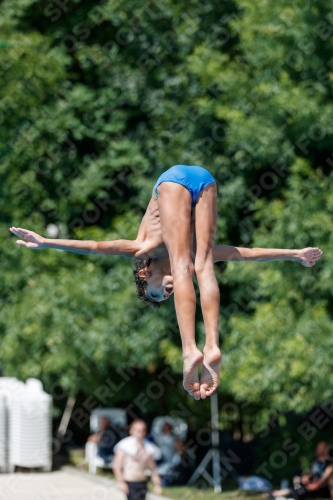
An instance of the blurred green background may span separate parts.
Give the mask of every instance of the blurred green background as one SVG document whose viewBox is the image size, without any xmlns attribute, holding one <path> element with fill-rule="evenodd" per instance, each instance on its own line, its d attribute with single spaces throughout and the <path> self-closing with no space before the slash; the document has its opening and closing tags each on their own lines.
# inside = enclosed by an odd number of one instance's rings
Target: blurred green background
<svg viewBox="0 0 333 500">
<path fill-rule="evenodd" d="M 276 477 L 308 463 L 318 436 L 333 437 L 333 427 L 329 423 L 309 441 L 296 430 L 307 414 L 332 397 L 332 281 L 333 263 L 330 254 L 333 236 L 332 145 L 333 117 L 333 4 L 332 0 L 297 1 L 277 0 L 198 1 L 168 0 L 148 3 L 140 0 L 94 2 L 90 0 L 52 1 L 0 0 L 0 123 L 0 205 L 1 275 L 0 360 L 5 376 L 38 377 L 53 396 L 58 417 L 69 395 L 75 395 L 80 404 L 110 378 L 118 385 L 123 380 L 119 369 L 135 373 L 107 400 L 94 396 L 100 406 L 127 406 L 168 366 L 172 379 L 161 398 L 149 398 L 145 410 L 135 409 L 143 416 L 165 414 L 182 404 L 189 410 L 188 420 L 195 429 L 208 424 L 210 412 L 209 401 L 194 402 L 182 389 L 180 341 L 172 299 L 158 310 L 148 309 L 136 299 L 131 261 L 123 258 L 75 255 L 56 251 L 33 252 L 18 247 L 7 229 L 12 225 L 31 229 L 44 235 L 53 228 L 60 237 L 103 240 L 135 237 L 156 177 L 173 164 L 203 165 L 217 178 L 219 192 L 217 244 L 289 248 L 320 246 L 325 256 L 310 270 L 293 262 L 220 264 L 216 269 L 221 291 L 221 344 L 224 356 L 219 393 L 221 428 L 229 430 L 238 440 L 258 440 L 258 464 L 289 437 L 302 448 L 274 473 Z M 203 345 L 204 333 L 201 311 L 197 310 L 197 335 L 199 347 Z"/>
</svg>

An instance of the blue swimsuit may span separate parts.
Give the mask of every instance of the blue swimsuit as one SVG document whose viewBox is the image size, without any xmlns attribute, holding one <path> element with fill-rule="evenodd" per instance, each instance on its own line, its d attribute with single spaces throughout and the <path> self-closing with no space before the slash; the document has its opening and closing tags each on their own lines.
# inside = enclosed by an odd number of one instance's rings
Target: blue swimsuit
<svg viewBox="0 0 333 500">
<path fill-rule="evenodd" d="M 197 201 L 198 197 L 202 190 L 212 183 L 216 182 L 213 176 L 205 169 L 199 166 L 175 165 L 160 175 L 154 187 L 154 192 L 157 198 L 158 196 L 157 187 L 164 182 L 173 182 L 182 185 L 187 188 L 191 195 L 192 199 L 192 206 L 194 206 Z"/>
</svg>

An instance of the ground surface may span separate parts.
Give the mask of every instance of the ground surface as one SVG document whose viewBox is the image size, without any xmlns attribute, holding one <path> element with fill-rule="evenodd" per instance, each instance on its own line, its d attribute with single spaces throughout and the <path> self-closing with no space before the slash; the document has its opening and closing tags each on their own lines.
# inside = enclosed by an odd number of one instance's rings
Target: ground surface
<svg viewBox="0 0 333 500">
<path fill-rule="evenodd" d="M 264 500 L 268 494 L 256 495 L 245 493 L 238 489 L 237 481 L 229 478 L 223 481 L 223 492 L 219 494 L 214 493 L 213 488 L 208 488 L 202 489 L 184 486 L 180 487 L 171 487 L 163 488 L 163 495 L 172 500 Z M 73 450 L 70 454 L 70 463 L 75 466 L 80 466 L 83 470 L 87 470 L 87 466 L 84 461 L 84 454 L 82 450 Z M 114 477 L 111 470 L 103 469 L 98 469 L 98 477 L 114 479 Z M 152 486 L 150 482 L 149 489 Z"/>
<path fill-rule="evenodd" d="M 259 493 L 255 494 L 248 492 L 244 492 L 238 489 L 229 490 L 224 491 L 219 494 L 215 494 L 212 489 L 204 489 L 192 488 L 185 486 L 183 487 L 169 487 L 163 489 L 163 494 L 167 497 L 173 500 L 265 500 L 269 496 L 265 493 Z M 323 500 L 318 498 L 317 500 Z"/>
<path fill-rule="evenodd" d="M 268 495 L 251 495 L 244 493 L 239 490 L 229 491 L 223 492 L 218 494 L 214 493 L 213 489 L 200 489 L 189 487 L 183 486 L 185 487 L 169 487 L 163 489 L 163 494 L 167 497 L 173 500 L 262 500 Z"/>
<path fill-rule="evenodd" d="M 115 482 L 108 477 L 96 476 L 75 469 L 71 467 L 66 467 L 61 470 L 49 473 L 28 473 L 0 474 L 0 500 L 126 500 L 126 498 L 118 489 Z M 212 488 L 204 489 L 189 487 L 169 487 L 163 489 L 163 497 L 158 497 L 149 493 L 148 500 L 264 500 L 268 494 L 248 494 L 234 488 L 230 490 L 230 484 L 225 484 L 224 492 L 218 494 L 214 493 Z"/>
<path fill-rule="evenodd" d="M 50 473 L 30 473 L 0 474 L 0 500 L 125 500 L 126 498 L 116 487 L 113 482 L 99 478 L 89 477 L 87 474 L 73 473 L 67 470 L 63 470 Z M 158 497 L 152 496 L 147 500 L 154 500 Z"/>
</svg>

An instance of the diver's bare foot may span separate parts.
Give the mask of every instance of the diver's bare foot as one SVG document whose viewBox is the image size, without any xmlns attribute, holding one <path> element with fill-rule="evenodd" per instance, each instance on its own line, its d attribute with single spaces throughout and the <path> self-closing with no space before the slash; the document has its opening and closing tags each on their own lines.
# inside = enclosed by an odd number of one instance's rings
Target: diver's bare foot
<svg viewBox="0 0 333 500">
<path fill-rule="evenodd" d="M 220 369 L 221 359 L 222 359 L 220 350 L 217 345 L 211 348 L 204 347 L 204 357 L 202 373 L 200 381 L 200 393 L 201 399 L 205 399 L 207 396 L 211 396 L 214 393 L 218 386 L 220 373 Z"/>
<path fill-rule="evenodd" d="M 298 259 L 301 264 L 306 267 L 311 267 L 316 264 L 314 263 L 322 256 L 322 252 L 319 248 L 315 248 L 310 247 L 299 250 L 298 249 L 299 254 Z"/>
<path fill-rule="evenodd" d="M 200 388 L 198 372 L 198 367 L 202 364 L 204 356 L 197 348 L 193 350 L 183 355 L 184 359 L 183 380 L 183 386 L 187 392 L 197 400 L 201 399 L 200 398 Z"/>
</svg>

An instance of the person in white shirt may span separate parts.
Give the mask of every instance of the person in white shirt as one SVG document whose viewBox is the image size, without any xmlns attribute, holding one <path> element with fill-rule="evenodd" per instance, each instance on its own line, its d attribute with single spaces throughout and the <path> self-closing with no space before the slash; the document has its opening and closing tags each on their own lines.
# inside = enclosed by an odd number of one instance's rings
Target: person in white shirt
<svg viewBox="0 0 333 500">
<path fill-rule="evenodd" d="M 130 436 L 120 441 L 115 447 L 115 455 L 113 467 L 114 473 L 122 491 L 127 495 L 128 500 L 145 500 L 147 491 L 147 485 L 148 479 L 147 472 L 151 472 L 151 478 L 154 485 L 154 492 L 158 495 L 162 495 L 161 481 L 157 469 L 155 461 L 161 458 L 161 453 L 158 447 L 145 439 L 147 428 L 146 423 L 142 420 L 133 420 L 129 430 Z"/>
</svg>

